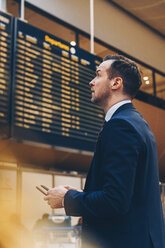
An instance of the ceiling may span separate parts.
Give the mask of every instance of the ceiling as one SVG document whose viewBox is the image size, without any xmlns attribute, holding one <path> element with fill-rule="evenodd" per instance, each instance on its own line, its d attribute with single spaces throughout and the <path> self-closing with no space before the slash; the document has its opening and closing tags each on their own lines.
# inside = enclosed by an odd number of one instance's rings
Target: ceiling
<svg viewBox="0 0 165 248">
<path fill-rule="evenodd" d="M 125 10 L 139 19 L 143 22 L 148 25 L 153 29 L 157 31 L 161 36 L 165 37 L 165 0 L 111 0 L 108 2 L 111 2 Z"/>
</svg>

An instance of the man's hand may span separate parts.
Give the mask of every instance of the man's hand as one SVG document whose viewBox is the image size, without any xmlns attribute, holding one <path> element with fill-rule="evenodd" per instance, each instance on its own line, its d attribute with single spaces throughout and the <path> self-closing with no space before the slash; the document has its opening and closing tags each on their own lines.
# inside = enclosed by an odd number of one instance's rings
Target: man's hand
<svg viewBox="0 0 165 248">
<path fill-rule="evenodd" d="M 48 189 L 47 196 L 44 197 L 44 200 L 48 201 L 48 205 L 49 204 L 51 208 L 63 208 L 62 203 L 62 201 L 65 195 L 68 190 L 65 186 L 60 186 L 53 188 L 49 190 Z"/>
<path fill-rule="evenodd" d="M 51 208 L 63 208 L 63 206 L 62 201 L 65 195 L 68 190 L 75 190 L 81 192 L 82 192 L 82 190 L 78 190 L 77 188 L 67 185 L 63 185 L 65 186 L 60 186 L 53 188 L 49 190 L 48 189 L 47 196 L 44 197 L 44 200 L 47 201 Z"/>
</svg>

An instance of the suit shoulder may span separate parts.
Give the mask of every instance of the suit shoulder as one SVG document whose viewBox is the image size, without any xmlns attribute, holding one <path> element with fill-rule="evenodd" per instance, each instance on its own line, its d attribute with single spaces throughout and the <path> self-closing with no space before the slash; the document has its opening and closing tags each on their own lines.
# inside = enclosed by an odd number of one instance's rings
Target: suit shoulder
<svg viewBox="0 0 165 248">
<path fill-rule="evenodd" d="M 129 132 L 127 133 L 132 132 L 137 133 L 137 131 L 133 125 L 133 124 L 128 121 L 129 120 L 118 118 L 114 118 L 110 120 L 105 124 L 104 129 L 105 133 L 108 132 L 108 133 L 117 131 L 120 132 Z"/>
<path fill-rule="evenodd" d="M 118 128 L 123 127 L 131 128 L 129 129 L 137 133 L 137 136 L 146 144 L 151 141 L 155 143 L 156 143 L 155 138 L 148 124 L 144 119 L 140 113 L 134 109 L 130 109 L 132 110 L 125 110 L 121 111 L 113 116 L 109 122 L 108 121 L 108 126 L 114 128 L 115 124 Z"/>
<path fill-rule="evenodd" d="M 126 127 L 124 128 L 134 129 L 133 123 L 129 122 L 126 118 L 121 118 L 116 116 L 116 117 L 110 120 L 106 123 L 106 127 L 112 129 L 122 128 Z"/>
<path fill-rule="evenodd" d="M 138 130 L 136 128 L 133 122 L 130 121 L 126 118 L 119 118 L 117 115 L 116 117 L 111 119 L 111 120 L 107 122 L 103 131 L 103 136 L 114 136 L 112 135 L 118 134 L 120 137 L 124 135 L 125 138 L 130 137 L 131 137 L 137 140 L 142 144 L 142 143 L 144 144 L 143 138 L 142 137 Z"/>
</svg>

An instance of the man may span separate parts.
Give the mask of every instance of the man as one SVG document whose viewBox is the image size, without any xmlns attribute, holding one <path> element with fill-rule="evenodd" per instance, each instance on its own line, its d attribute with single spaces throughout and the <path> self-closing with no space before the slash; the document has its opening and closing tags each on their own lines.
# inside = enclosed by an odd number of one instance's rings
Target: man
<svg viewBox="0 0 165 248">
<path fill-rule="evenodd" d="M 122 56 L 116 55 L 107 55 L 96 71 L 96 76 L 90 83 L 92 94 L 91 101 L 101 106 L 105 113 L 105 123 L 103 128 L 99 135 L 92 163 L 88 174 L 84 191 L 82 192 L 73 189 L 69 186 L 61 186 L 50 190 L 45 198 L 52 208 L 62 207 L 62 199 L 64 199 L 64 207 L 67 215 L 83 217 L 83 227 L 84 247 L 129 248 L 165 248 L 164 231 L 164 226 L 160 196 L 157 157 L 157 151 L 155 139 L 148 125 L 141 115 L 136 111 L 131 102 L 138 90 L 141 84 L 141 80 L 139 71 L 135 63 Z"/>
</svg>

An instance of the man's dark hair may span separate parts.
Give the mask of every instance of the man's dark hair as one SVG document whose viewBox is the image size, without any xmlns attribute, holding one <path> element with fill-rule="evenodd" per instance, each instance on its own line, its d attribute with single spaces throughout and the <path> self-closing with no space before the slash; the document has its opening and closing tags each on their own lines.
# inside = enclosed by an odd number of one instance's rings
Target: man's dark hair
<svg viewBox="0 0 165 248">
<path fill-rule="evenodd" d="M 128 59 L 123 56 L 119 55 L 108 55 L 104 57 L 103 61 L 112 60 L 114 60 L 114 62 L 113 62 L 108 70 L 110 79 L 112 79 L 119 76 L 120 77 L 123 79 L 123 92 L 128 95 L 132 98 L 134 98 L 140 87 L 142 83 L 141 79 L 140 72 L 136 64 L 132 61 Z"/>
</svg>

